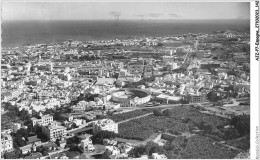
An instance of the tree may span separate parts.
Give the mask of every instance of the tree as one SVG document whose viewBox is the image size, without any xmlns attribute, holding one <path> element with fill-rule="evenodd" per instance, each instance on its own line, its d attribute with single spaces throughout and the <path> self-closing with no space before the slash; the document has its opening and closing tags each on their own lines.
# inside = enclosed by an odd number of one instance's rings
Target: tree
<svg viewBox="0 0 260 160">
<path fill-rule="evenodd" d="M 230 129 L 226 129 L 228 130 L 224 131 L 224 138 L 227 139 L 235 139 L 239 137 L 240 137 L 240 135 L 237 129 L 232 128 Z"/>
<path fill-rule="evenodd" d="M 182 121 L 185 123 L 190 123 L 188 122 L 193 121 L 189 118 L 187 118 Z"/>
<path fill-rule="evenodd" d="M 166 155 L 168 159 L 177 159 L 178 157 L 179 156 L 175 154 L 174 151 L 170 151 L 166 152 L 165 156 Z"/>
<path fill-rule="evenodd" d="M 106 150 L 102 155 L 102 159 L 110 159 L 110 157 L 108 156 L 110 156 L 108 152 L 108 150 Z"/>
<path fill-rule="evenodd" d="M 230 125 L 233 125 L 236 130 L 237 128 L 237 130 L 241 135 L 242 136 L 250 133 L 250 116 L 248 115 L 243 114 L 243 115 L 234 116 L 230 121 Z"/>
<path fill-rule="evenodd" d="M 23 109 L 18 113 L 18 115 L 21 119 L 22 120 L 26 120 L 30 119 L 30 116 L 27 110 Z"/>
<path fill-rule="evenodd" d="M 29 119 L 27 119 L 24 123 L 24 125 L 28 127 L 28 131 L 34 131 L 33 124 L 33 122 Z"/>
<path fill-rule="evenodd" d="M 187 144 L 186 138 L 182 136 L 178 136 L 174 141 L 172 141 L 171 145 L 175 145 L 174 146 L 176 149 L 180 148 L 184 148 L 185 144 L 186 142 Z"/>
<path fill-rule="evenodd" d="M 23 139 L 21 138 L 24 138 L 20 135 L 15 136 L 17 137 L 13 137 L 13 141 L 15 141 L 13 143 L 15 147 L 22 147 L 26 145 L 26 141 Z"/>
<path fill-rule="evenodd" d="M 148 152 L 145 146 L 141 145 L 143 146 L 138 146 L 134 147 L 130 152 L 129 150 L 129 155 L 130 157 L 139 158 L 143 155 L 147 154 Z"/>
<path fill-rule="evenodd" d="M 48 154 L 47 149 L 46 151 L 45 149 L 41 152 L 43 156 L 47 156 Z"/>
<path fill-rule="evenodd" d="M 68 138 L 66 144 L 67 147 L 71 149 L 78 145 L 81 141 L 79 137 L 77 136 L 73 136 L 75 137 Z"/>
<path fill-rule="evenodd" d="M 116 135 L 114 132 L 106 131 L 101 131 L 97 132 L 93 137 L 92 135 L 92 139 L 93 143 L 103 143 L 103 139 L 113 139 L 117 136 Z"/>
<path fill-rule="evenodd" d="M 42 132 L 42 130 L 41 125 L 40 127 L 37 123 L 33 128 L 33 129 L 35 132 L 38 138 L 42 140 L 42 141 L 46 141 L 47 139 L 46 134 L 45 136 Z"/>
<path fill-rule="evenodd" d="M 55 142 L 58 147 L 60 147 L 60 140 L 58 139 L 57 138 Z"/>
<path fill-rule="evenodd" d="M 96 119 L 103 119 L 107 117 L 103 115 L 96 115 Z"/>
<path fill-rule="evenodd" d="M 167 109 L 163 111 L 163 114 L 166 116 L 171 116 L 172 115 L 172 111 L 168 109 Z"/>
<path fill-rule="evenodd" d="M 158 144 L 153 142 L 154 141 L 149 141 L 145 146 L 145 147 L 149 154 L 147 155 L 151 156 L 153 152 L 154 153 L 163 153 L 164 151 L 163 147 L 159 146 Z"/>
<path fill-rule="evenodd" d="M 213 102 L 217 102 L 220 98 L 221 97 L 217 96 L 217 93 L 213 91 L 212 91 L 208 93 L 207 96 L 208 100 L 212 101 Z"/>
<path fill-rule="evenodd" d="M 204 121 L 202 121 L 198 124 L 196 125 L 200 128 L 198 129 L 204 130 L 205 133 L 208 133 L 212 131 L 214 127 L 213 126 L 212 124 L 209 124 Z"/>
<path fill-rule="evenodd" d="M 156 146 L 152 147 L 149 151 L 149 155 L 150 157 L 153 153 L 157 153 L 158 151 L 158 147 L 154 147 Z"/>
<path fill-rule="evenodd" d="M 153 114 L 156 116 L 163 116 L 163 113 L 161 111 L 155 110 L 154 109 Z"/>
<path fill-rule="evenodd" d="M 61 119 L 60 114 L 61 113 L 55 112 L 53 115 L 53 120 L 58 120 L 59 121 Z"/>
<path fill-rule="evenodd" d="M 213 129 L 214 128 L 212 124 L 207 124 L 204 126 L 204 130 L 208 133 L 210 133 Z"/>
<path fill-rule="evenodd" d="M 28 140 L 29 133 L 28 135 L 28 130 L 23 128 L 19 128 L 21 129 L 17 130 L 16 137 L 16 141 L 18 145 L 25 145 L 26 143 L 27 142 L 24 142 Z M 25 141 L 21 138 L 23 138 L 24 136 Z"/>
<path fill-rule="evenodd" d="M 40 117 L 39 113 L 34 110 L 32 112 L 32 116 L 38 119 L 40 119 Z"/>
<path fill-rule="evenodd" d="M 21 152 L 19 150 L 15 149 L 14 151 L 9 152 L 5 152 L 4 154 L 4 158 L 7 159 L 19 159 L 21 156 Z"/>
<path fill-rule="evenodd" d="M 107 115 L 112 116 L 113 115 L 113 111 L 107 111 Z"/>
<path fill-rule="evenodd" d="M 73 123 L 71 126 L 71 128 L 77 128 L 79 127 L 75 124 L 77 123 Z"/>
<path fill-rule="evenodd" d="M 164 44 L 160 42 L 159 43 L 158 41 L 157 46 L 162 47 Z"/>
<path fill-rule="evenodd" d="M 164 154 L 165 153 L 165 149 L 157 144 L 158 143 L 155 143 L 151 141 L 147 143 L 145 147 L 146 147 L 146 149 L 148 152 L 148 156 L 151 156 L 153 152 L 154 153 L 157 153 L 162 154 L 163 153 Z"/>
<path fill-rule="evenodd" d="M 216 90 L 217 90 L 222 87 L 220 85 L 216 85 L 211 89 Z"/>
<path fill-rule="evenodd" d="M 185 98 L 183 99 L 181 99 L 180 102 L 182 104 L 189 104 L 189 101 Z"/>
<path fill-rule="evenodd" d="M 47 108 L 44 113 L 45 114 L 52 114 L 56 112 L 54 111 L 56 110 Z"/>
<path fill-rule="evenodd" d="M 28 136 L 28 130 L 24 128 L 19 128 L 21 129 L 17 130 L 17 135 L 21 135 L 23 137 L 27 138 Z"/>
</svg>

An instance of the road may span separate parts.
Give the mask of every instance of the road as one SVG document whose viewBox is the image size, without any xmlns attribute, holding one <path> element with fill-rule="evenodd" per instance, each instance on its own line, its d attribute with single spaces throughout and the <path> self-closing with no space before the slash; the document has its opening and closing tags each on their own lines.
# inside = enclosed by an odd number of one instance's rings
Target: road
<svg viewBox="0 0 260 160">
<path fill-rule="evenodd" d="M 138 108 L 134 109 L 136 110 L 140 109 L 155 108 L 166 108 L 161 110 L 163 111 L 166 110 L 166 109 L 178 106 L 181 106 L 178 104 L 174 105 L 172 104 L 170 105 L 164 105 L 153 107 Z M 117 122 L 118 124 L 126 122 L 131 120 L 140 118 L 148 116 L 153 114 L 153 112 L 151 112 L 140 116 L 134 117 L 121 121 Z"/>
<path fill-rule="evenodd" d="M 117 122 L 118 124 L 126 122 L 131 120 L 140 118 L 148 116 L 154 114 L 152 112 L 150 113 L 148 113 L 140 116 L 134 117 L 121 121 Z"/>
<path fill-rule="evenodd" d="M 196 103 L 182 104 L 168 104 L 155 106 L 149 107 L 120 107 L 120 109 L 131 109 L 135 110 L 139 109 L 154 108 L 163 108 L 170 107 L 168 108 L 173 107 L 184 105 L 187 106 L 191 105 L 206 104 L 210 102 L 204 102 L 202 103 Z"/>
</svg>

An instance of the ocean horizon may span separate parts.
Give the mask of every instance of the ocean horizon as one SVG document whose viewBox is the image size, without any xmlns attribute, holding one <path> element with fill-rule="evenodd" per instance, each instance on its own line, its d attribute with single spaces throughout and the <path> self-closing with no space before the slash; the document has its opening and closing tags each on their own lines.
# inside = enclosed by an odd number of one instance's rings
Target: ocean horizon
<svg viewBox="0 0 260 160">
<path fill-rule="evenodd" d="M 249 33 L 250 31 L 250 20 L 245 19 L 229 20 L 223 20 L 217 19 L 219 20 L 142 20 L 118 20 L 120 21 L 112 20 L 78 20 L 38 21 L 2 21 L 2 48 L 21 46 L 33 44 L 40 44 L 59 43 L 70 39 L 74 40 L 83 41 L 106 40 L 115 39 L 126 39 L 147 36 L 153 37 L 164 36 L 171 36 L 190 33 L 211 33 L 215 31 L 231 30 Z"/>
</svg>

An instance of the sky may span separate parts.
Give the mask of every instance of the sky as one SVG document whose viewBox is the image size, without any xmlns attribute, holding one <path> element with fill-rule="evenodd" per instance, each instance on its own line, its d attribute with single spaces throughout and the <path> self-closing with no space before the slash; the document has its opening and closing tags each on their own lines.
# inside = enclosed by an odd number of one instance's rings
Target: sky
<svg viewBox="0 0 260 160">
<path fill-rule="evenodd" d="M 121 19 L 250 19 L 250 3 L 248 2 L 2 2 L 2 20 L 87 20 L 116 19 L 116 14 Z"/>
</svg>

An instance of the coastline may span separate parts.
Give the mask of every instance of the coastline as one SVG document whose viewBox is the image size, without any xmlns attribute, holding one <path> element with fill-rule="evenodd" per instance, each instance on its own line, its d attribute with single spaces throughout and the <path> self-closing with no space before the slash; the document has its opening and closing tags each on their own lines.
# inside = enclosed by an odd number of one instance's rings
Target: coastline
<svg viewBox="0 0 260 160">
<path fill-rule="evenodd" d="M 84 21 L 76 20 L 74 21 L 4 21 L 2 24 L 2 41 L 1 43 L 3 48 L 23 46 L 27 44 L 41 44 L 59 43 L 70 39 L 78 41 L 91 41 L 100 40 L 123 39 L 127 39 L 135 37 L 152 37 L 169 36 L 193 33 L 211 33 L 218 30 L 236 30 L 244 32 L 250 32 L 249 24 L 247 20 L 234 20 L 230 21 L 224 20 L 171 20 L 168 21 L 164 20 L 147 20 L 143 22 L 136 20 L 121 20 L 117 26 L 113 20 L 101 21 L 103 20 L 89 21 Z"/>
</svg>

